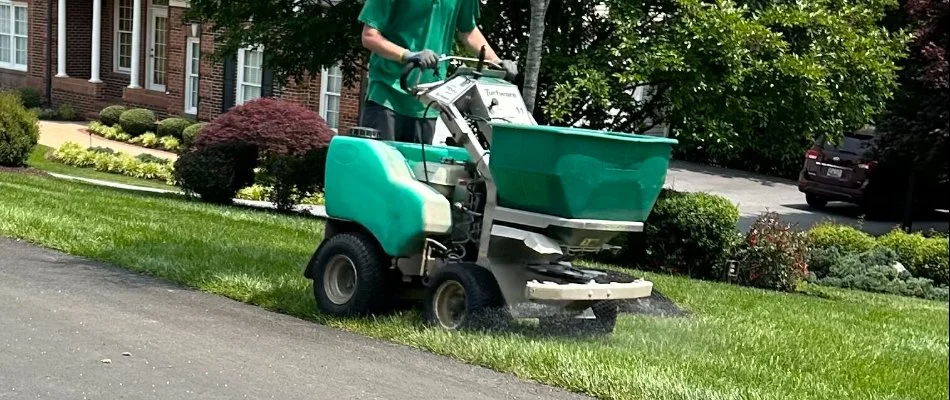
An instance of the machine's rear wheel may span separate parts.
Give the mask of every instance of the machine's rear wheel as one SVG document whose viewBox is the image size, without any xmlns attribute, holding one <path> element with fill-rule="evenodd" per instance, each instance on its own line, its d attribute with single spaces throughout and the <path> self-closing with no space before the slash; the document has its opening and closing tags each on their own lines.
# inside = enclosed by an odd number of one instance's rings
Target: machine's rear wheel
<svg viewBox="0 0 950 400">
<path fill-rule="evenodd" d="M 593 319 L 586 319 L 560 315 L 555 316 L 543 317 L 539 319 L 539 327 L 544 330 L 551 332 L 584 333 L 595 334 L 609 334 L 614 331 L 619 311 L 619 303 L 614 300 L 608 300 L 604 301 L 599 301 L 590 306 L 595 318 Z"/>
<path fill-rule="evenodd" d="M 432 278 L 427 288 L 424 309 L 424 318 L 427 324 L 450 330 L 499 328 L 507 324 L 509 317 L 504 307 L 504 301 L 496 280 L 489 270 L 476 265 L 462 264 L 450 264 L 439 269 Z"/>
<path fill-rule="evenodd" d="M 314 295 L 319 310 L 337 316 L 348 316 L 363 315 L 379 310 L 387 298 L 384 255 L 378 248 L 372 238 L 360 233 L 347 232 L 331 236 L 321 248 L 314 260 Z"/>
</svg>

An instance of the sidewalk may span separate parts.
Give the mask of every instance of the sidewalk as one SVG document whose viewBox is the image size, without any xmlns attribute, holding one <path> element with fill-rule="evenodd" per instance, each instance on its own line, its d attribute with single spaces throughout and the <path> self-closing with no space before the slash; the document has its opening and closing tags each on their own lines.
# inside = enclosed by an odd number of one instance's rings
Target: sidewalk
<svg viewBox="0 0 950 400">
<path fill-rule="evenodd" d="M 95 135 L 90 135 L 85 130 L 89 124 L 82 122 L 48 121 L 38 121 L 40 133 L 39 144 L 56 149 L 66 142 L 74 142 L 87 147 L 105 147 L 134 156 L 143 153 L 175 161 L 177 157 L 175 153 L 141 147 L 121 142 L 109 140 Z"/>
</svg>

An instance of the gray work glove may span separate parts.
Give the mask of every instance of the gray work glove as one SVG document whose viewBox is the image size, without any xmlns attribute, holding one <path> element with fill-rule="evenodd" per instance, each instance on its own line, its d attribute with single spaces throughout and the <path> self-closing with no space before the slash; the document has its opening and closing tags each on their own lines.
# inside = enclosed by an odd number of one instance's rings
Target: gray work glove
<svg viewBox="0 0 950 400">
<path fill-rule="evenodd" d="M 426 49 L 418 52 L 413 52 L 409 51 L 403 57 L 406 63 L 418 63 L 421 67 L 426 68 L 431 68 L 435 67 L 438 61 L 438 56 L 431 50 Z"/>
<path fill-rule="evenodd" d="M 515 78 L 518 74 L 517 64 L 513 61 L 509 60 L 500 60 L 501 67 L 506 71 L 506 79 L 511 80 Z"/>
</svg>

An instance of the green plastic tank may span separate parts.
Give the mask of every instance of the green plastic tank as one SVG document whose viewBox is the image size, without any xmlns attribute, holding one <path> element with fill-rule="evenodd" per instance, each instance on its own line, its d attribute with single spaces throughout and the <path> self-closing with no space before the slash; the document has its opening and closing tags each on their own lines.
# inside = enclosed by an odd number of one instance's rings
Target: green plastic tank
<svg viewBox="0 0 950 400">
<path fill-rule="evenodd" d="M 493 123 L 490 166 L 497 188 L 498 205 L 504 207 L 574 219 L 593 219 L 642 222 L 647 219 L 664 184 L 673 145 L 677 144 L 676 139 L 566 127 L 518 125 L 505 123 Z"/>
</svg>

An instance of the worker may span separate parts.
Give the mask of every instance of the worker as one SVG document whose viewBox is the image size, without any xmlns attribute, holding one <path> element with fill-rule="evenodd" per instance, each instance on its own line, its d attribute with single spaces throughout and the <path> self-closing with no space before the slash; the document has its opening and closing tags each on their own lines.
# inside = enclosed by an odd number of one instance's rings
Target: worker
<svg viewBox="0 0 950 400">
<path fill-rule="evenodd" d="M 484 47 L 486 60 L 502 65 L 509 77 L 517 76 L 517 65 L 509 60 L 501 60 L 496 54 L 476 25 L 479 14 L 479 0 L 366 0 L 358 18 L 363 24 L 361 41 L 365 48 L 371 51 L 368 72 L 369 81 L 361 117 L 361 126 L 376 129 L 380 139 L 431 144 L 434 135 L 438 111 L 432 107 L 428 108 L 417 98 L 405 92 L 400 86 L 400 76 L 406 63 L 417 62 L 425 71 L 435 68 L 439 73 L 437 78 L 431 71 L 421 74 L 419 83 L 428 83 L 445 77 L 446 65 L 438 62 L 439 56 L 451 54 L 455 38 L 459 39 L 467 48 L 477 53 Z"/>
</svg>

